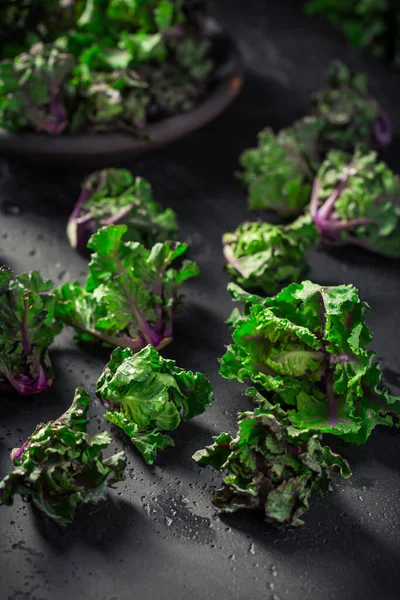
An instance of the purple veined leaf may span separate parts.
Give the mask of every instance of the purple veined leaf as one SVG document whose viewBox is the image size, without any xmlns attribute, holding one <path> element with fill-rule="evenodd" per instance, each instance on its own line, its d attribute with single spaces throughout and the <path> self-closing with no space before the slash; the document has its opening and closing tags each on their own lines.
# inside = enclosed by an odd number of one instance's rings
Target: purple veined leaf
<svg viewBox="0 0 400 600">
<path fill-rule="evenodd" d="M 77 388 L 70 408 L 56 420 L 37 426 L 35 430 L 22 446 L 11 451 L 11 459 L 15 467 L 0 483 L 0 499 L 4 505 L 12 505 L 14 496 L 18 494 L 32 501 L 38 509 L 61 526 L 65 526 L 72 521 L 76 510 L 85 503 L 96 503 L 107 498 L 108 487 L 122 480 L 127 458 L 122 452 L 104 459 L 102 451 L 108 447 L 111 442 L 111 436 L 105 432 L 89 435 L 87 431 L 87 415 L 90 398 L 82 389 Z"/>
<path fill-rule="evenodd" d="M 400 412 L 400 398 L 393 398 L 381 383 L 381 372 L 374 353 L 367 349 L 373 337 L 365 322 L 364 312 L 369 306 L 361 302 L 354 286 L 320 286 L 309 281 L 293 283 L 271 298 L 262 298 L 245 292 L 235 284 L 230 284 L 228 288 L 234 299 L 244 303 L 244 312 L 234 311 L 228 322 L 232 330 L 233 341 L 220 361 L 222 377 L 253 384 L 259 392 L 255 397 L 260 409 L 264 410 L 270 403 L 279 405 L 293 426 L 320 434 L 330 433 L 352 443 L 364 443 L 376 425 L 382 424 L 391 425 Z"/>
<path fill-rule="evenodd" d="M 149 250 L 138 242 L 121 240 L 128 231 L 127 225 L 108 225 L 100 229 L 91 237 L 88 246 L 92 253 L 88 276 L 85 287 L 73 282 L 60 287 L 56 292 L 56 314 L 61 321 L 75 328 L 79 340 L 90 342 L 98 341 L 109 346 L 120 346 L 137 352 L 149 344 L 159 349 L 171 342 L 173 335 L 173 315 L 180 307 L 181 297 L 178 293 L 178 288 L 185 280 L 198 275 L 198 267 L 190 261 L 184 261 L 179 271 L 172 268 L 172 263 L 186 251 L 188 245 L 177 242 L 158 242 Z"/>
<path fill-rule="evenodd" d="M 310 212 L 320 236 L 321 241 L 327 244 L 342 245 L 348 244 L 357 245 L 371 251 L 395 258 L 400 258 L 400 237 L 398 233 L 400 225 L 400 179 L 384 163 L 379 161 L 375 152 L 358 149 L 352 157 L 343 153 L 331 151 L 322 165 L 314 181 L 310 204 Z"/>
<path fill-rule="evenodd" d="M 29 395 L 39 393 L 51 387 L 54 375 L 48 352 L 49 347 L 61 329 L 61 325 L 55 321 L 54 313 L 55 297 L 52 292 L 53 282 L 43 279 L 38 272 L 14 276 L 10 270 L 4 267 L 0 271 L 0 387 L 7 390 L 13 389 L 22 395 Z"/>
<path fill-rule="evenodd" d="M 134 178 L 128 170 L 111 168 L 95 172 L 88 176 L 83 183 L 80 195 L 67 224 L 67 235 L 72 247 L 81 250 L 86 249 L 90 237 L 103 226 L 125 224 L 128 228 L 126 239 L 141 242 L 150 248 L 156 242 L 175 239 L 178 228 L 175 212 L 170 209 L 166 209 L 153 199 L 152 187 L 149 182 L 139 177 Z"/>
</svg>

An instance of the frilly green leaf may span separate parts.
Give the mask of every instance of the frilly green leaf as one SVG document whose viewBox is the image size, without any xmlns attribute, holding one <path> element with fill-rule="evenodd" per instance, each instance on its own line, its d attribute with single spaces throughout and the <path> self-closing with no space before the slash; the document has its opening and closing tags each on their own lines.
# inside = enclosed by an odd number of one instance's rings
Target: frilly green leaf
<svg viewBox="0 0 400 600">
<path fill-rule="evenodd" d="M 265 299 L 240 292 L 236 285 L 229 288 L 235 298 L 244 301 L 243 315 L 237 313 L 231 322 L 233 342 L 221 360 L 220 372 L 223 377 L 253 384 L 263 395 L 257 397 L 256 403 L 262 408 L 270 405 L 280 404 L 287 412 L 289 421 L 298 429 L 311 429 L 318 433 L 330 433 L 352 443 L 364 443 L 376 425 L 393 423 L 393 415 L 400 415 L 400 399 L 391 396 L 381 383 L 381 372 L 374 353 L 366 349 L 373 337 L 365 322 L 364 312 L 369 306 L 361 302 L 354 286 L 321 286 L 305 280 L 300 284 L 291 284 L 274 297 Z"/>
<path fill-rule="evenodd" d="M 213 394 L 211 383 L 202 374 L 183 370 L 176 366 L 174 361 L 162 358 L 153 347 L 148 346 L 135 355 L 128 349 L 114 349 L 109 363 L 97 383 L 97 394 L 107 409 L 105 417 L 120 428 L 128 435 L 147 463 L 151 464 L 156 460 L 157 452 L 173 444 L 173 439 L 160 432 L 175 430 L 182 421 L 186 421 L 202 413 L 211 402 Z"/>
<path fill-rule="evenodd" d="M 108 487 L 122 480 L 126 462 L 125 454 L 121 452 L 106 459 L 102 458 L 102 450 L 107 448 L 111 442 L 109 434 L 105 432 L 93 435 L 87 434 L 87 413 L 89 405 L 89 396 L 82 390 L 77 388 L 72 405 L 59 419 L 38 426 L 21 448 L 13 450 L 11 457 L 16 468 L 0 482 L 0 498 L 3 503 L 8 505 L 12 504 L 14 494 L 27 495 L 40 510 L 59 524 L 64 525 L 72 521 L 76 510 L 85 503 L 96 503 L 106 498 Z"/>
</svg>

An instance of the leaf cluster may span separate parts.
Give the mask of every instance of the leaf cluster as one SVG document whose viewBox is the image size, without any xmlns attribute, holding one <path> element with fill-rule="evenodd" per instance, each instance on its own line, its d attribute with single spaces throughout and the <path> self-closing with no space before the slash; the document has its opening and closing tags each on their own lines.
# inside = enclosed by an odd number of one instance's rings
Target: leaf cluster
<svg viewBox="0 0 400 600">
<path fill-rule="evenodd" d="M 0 500 L 7 505 L 12 504 L 15 494 L 30 498 L 37 508 L 60 525 L 65 525 L 71 522 L 77 509 L 85 503 L 96 503 L 106 498 L 108 487 L 122 480 L 127 458 L 122 452 L 104 459 L 101 452 L 111 444 L 111 437 L 105 432 L 92 435 L 87 434 L 87 415 L 89 404 L 89 396 L 82 390 L 77 388 L 73 402 L 69 409 L 58 419 L 38 426 L 21 448 L 14 449 L 11 456 L 15 469 L 0 482 Z"/>
<path fill-rule="evenodd" d="M 309 203 L 313 181 L 322 162 L 330 150 L 338 150 L 352 153 L 358 147 L 386 148 L 391 143 L 392 135 L 390 120 L 375 98 L 369 93 L 367 78 L 362 74 L 354 74 L 342 63 L 335 61 L 332 65 L 329 73 L 326 87 L 314 94 L 310 114 L 295 122 L 292 126 L 282 130 L 276 134 L 268 128 L 260 132 L 257 147 L 245 150 L 240 157 L 242 171 L 238 173 L 238 177 L 248 190 L 248 203 L 251 210 L 266 209 L 274 211 L 284 217 L 294 217 L 302 213 Z"/>
<path fill-rule="evenodd" d="M 55 321 L 55 297 L 52 291 L 53 283 L 42 278 L 39 272 L 35 271 L 29 274 L 14 276 L 11 270 L 1 266 L 0 271 L 0 384 L 3 389 L 14 389 L 21 394 L 34 394 L 45 390 L 51 386 L 54 375 L 48 352 L 49 347 L 61 329 L 61 325 Z"/>
<path fill-rule="evenodd" d="M 352 45 L 364 48 L 370 48 L 375 56 L 386 58 L 398 65 L 400 59 L 400 8 L 397 3 L 391 0 L 354 0 L 350 2 L 343 0 L 307 0 L 306 9 L 309 14 L 324 14 L 331 23 L 341 29 L 348 40 Z"/>
<path fill-rule="evenodd" d="M 203 374 L 184 370 L 176 366 L 174 361 L 162 358 L 156 350 L 149 345 L 135 355 L 130 349 L 115 349 L 107 366 L 97 384 L 97 394 L 106 408 L 105 418 L 123 430 L 142 455 L 147 464 L 152 464 L 155 460 L 158 452 L 174 444 L 173 438 L 162 432 L 175 430 L 182 421 L 186 421 L 202 413 L 211 402 L 213 394 L 212 386 Z"/>
<path fill-rule="evenodd" d="M 181 297 L 178 293 L 178 288 L 185 280 L 198 275 L 199 271 L 195 263 L 185 260 L 179 270 L 172 268 L 171 264 L 185 253 L 188 245 L 178 242 L 157 243 L 149 250 L 138 242 L 126 241 L 122 240 L 128 229 L 127 225 L 107 225 L 95 233 L 89 240 L 88 247 L 92 252 L 88 276 L 84 286 L 75 281 L 63 285 L 56 290 L 56 316 L 62 322 L 75 328 L 79 341 L 99 341 L 112 346 L 119 346 L 137 351 L 149 344 L 160 349 L 172 340 L 172 316 L 180 307 Z"/>
<path fill-rule="evenodd" d="M 357 149 L 353 156 L 337 151 L 331 151 L 322 165 L 315 180 L 310 207 L 311 214 L 323 242 L 336 245 L 353 244 L 392 258 L 400 258 L 400 178 L 383 162 L 379 161 L 376 152 L 366 153 Z"/>
<path fill-rule="evenodd" d="M 161 204 L 154 200 L 151 184 L 141 177 L 134 178 L 129 170 L 110 168 L 90 174 L 83 183 L 80 196 L 67 224 L 67 234 L 72 248 L 85 249 L 90 238 L 101 227 L 111 224 L 125 224 L 128 228 L 125 236 L 125 240 L 141 242 L 145 247 L 150 248 L 156 243 L 168 240 L 175 239 L 178 227 L 175 211 L 169 208 L 164 210 Z"/>
<path fill-rule="evenodd" d="M 86 0 L 46 2 L 37 9 L 38 2 L 34 0 L 15 0 L 3 13 L 5 27 L 10 26 L 10 43 L 5 43 L 0 64 L 0 126 L 13 131 L 32 130 L 53 134 L 83 132 L 129 131 L 140 137 L 146 136 L 146 128 L 149 123 L 167 116 L 191 110 L 207 91 L 213 65 L 210 55 L 210 43 L 202 34 L 202 18 L 204 9 L 196 9 L 182 0 Z M 58 63 L 57 70 L 64 68 L 61 80 L 54 70 L 54 62 Z M 57 107 L 53 106 L 55 89 L 57 93 Z M 41 114 L 33 118 L 30 112 Z"/>
<path fill-rule="evenodd" d="M 236 282 L 246 289 L 259 289 L 266 295 L 273 295 L 288 284 L 293 282 L 300 281 L 308 271 L 308 265 L 304 254 L 317 242 L 318 232 L 310 215 L 306 215 L 287 225 L 274 225 L 264 221 L 242 223 L 234 232 L 223 234 L 223 247 L 227 272 Z"/>
<path fill-rule="evenodd" d="M 381 372 L 373 351 L 366 349 L 373 337 L 365 322 L 364 314 L 369 305 L 360 301 L 356 288 L 351 285 L 324 287 L 304 280 L 301 284 L 291 284 L 274 297 L 265 299 L 245 292 L 234 284 L 230 284 L 229 289 L 234 299 L 244 302 L 243 314 L 235 309 L 229 320 L 233 341 L 222 358 L 220 372 L 223 377 L 253 384 L 272 403 L 282 406 L 294 427 L 332 434 L 352 443 L 364 443 L 377 424 L 393 424 L 392 414 L 400 415 L 400 398 L 391 397 L 381 381 Z"/>
<path fill-rule="evenodd" d="M 231 513 L 241 509 L 263 509 L 267 523 L 280 527 L 303 525 L 302 514 L 308 510 L 311 497 L 316 493 L 324 495 L 331 489 L 331 472 L 337 469 L 346 479 L 351 473 L 348 463 L 328 447 L 321 444 L 321 437 L 306 430 L 298 430 L 291 426 L 282 410 L 278 406 L 268 405 L 264 402 L 263 409 L 242 413 L 238 417 L 238 432 L 235 438 L 225 432 L 214 438 L 213 444 L 195 453 L 193 458 L 201 466 L 211 465 L 215 469 L 226 472 L 223 486 L 215 495 L 213 502 L 218 512 Z"/>
</svg>

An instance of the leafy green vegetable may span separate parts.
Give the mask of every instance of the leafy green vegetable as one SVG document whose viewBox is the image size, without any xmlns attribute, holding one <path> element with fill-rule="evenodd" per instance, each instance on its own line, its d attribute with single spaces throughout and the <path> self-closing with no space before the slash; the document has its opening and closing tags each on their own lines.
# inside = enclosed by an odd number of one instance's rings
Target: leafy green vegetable
<svg viewBox="0 0 400 600">
<path fill-rule="evenodd" d="M 45 390 L 51 386 L 54 375 L 48 353 L 48 348 L 62 327 L 54 320 L 55 297 L 52 291 L 53 285 L 51 281 L 42 279 L 40 273 L 36 271 L 29 274 L 24 274 L 14 277 L 12 271 L 4 267 L 0 267 L 0 386 L 4 389 L 14 389 L 19 393 L 25 395 L 38 393 Z"/>
<path fill-rule="evenodd" d="M 85 79 L 75 79 L 74 84 L 77 88 L 76 92 L 79 98 L 78 110 L 73 114 L 70 126 L 71 132 L 85 131 L 92 132 L 106 132 L 113 128 L 117 130 L 125 130 L 135 133 L 137 137 L 144 137 L 146 128 L 146 110 L 150 100 L 148 93 L 148 84 L 134 72 L 127 70 L 116 70 L 111 73 L 103 72 L 90 72 Z"/>
<path fill-rule="evenodd" d="M 360 301 L 356 288 L 351 285 L 325 287 L 305 281 L 300 284 L 291 284 L 274 297 L 265 299 L 246 293 L 233 283 L 228 286 L 232 296 L 244 304 L 243 315 L 235 309 L 229 321 L 232 331 L 233 342 L 221 360 L 221 375 L 228 379 L 252 383 L 273 403 L 278 403 L 288 411 L 288 418 L 294 426 L 300 429 L 312 429 L 319 433 L 331 433 L 353 443 L 364 443 L 377 424 L 392 425 L 392 414 L 400 414 L 400 398 L 391 397 L 381 383 L 381 372 L 374 352 L 365 350 L 373 337 L 365 322 L 364 314 L 369 305 Z"/>
<path fill-rule="evenodd" d="M 363 74 L 352 73 L 349 68 L 339 61 L 335 61 L 330 70 L 326 87 L 314 95 L 314 101 L 313 114 L 320 124 L 320 131 L 319 148 L 322 157 L 331 149 L 353 152 L 357 145 L 371 146 L 384 149 L 390 145 L 392 138 L 392 128 L 388 117 L 375 98 L 371 96 L 368 90 L 368 78 Z"/>
<path fill-rule="evenodd" d="M 265 405 L 263 411 L 259 410 L 239 414 L 239 428 L 236 438 L 225 432 L 214 438 L 214 444 L 195 453 L 193 458 L 201 466 L 210 465 L 219 471 L 227 471 L 224 481 L 224 486 L 216 493 L 213 502 L 219 512 L 231 513 L 241 509 L 262 508 L 265 512 L 266 521 L 278 527 L 303 525 L 301 517 L 309 508 L 310 499 L 315 492 L 326 494 L 331 488 L 331 472 L 338 469 L 344 478 L 351 476 L 350 467 L 345 460 L 321 444 L 321 437 L 307 430 L 298 430 L 291 426 L 282 410 L 277 406 Z"/>
<path fill-rule="evenodd" d="M 357 145 L 386 148 L 392 140 L 392 130 L 389 118 L 376 100 L 369 94 L 366 75 L 352 73 L 345 65 L 336 60 L 331 67 L 326 88 L 315 94 L 311 114 L 294 123 L 294 125 L 275 134 L 268 128 L 260 132 L 258 139 L 258 147 L 245 150 L 239 159 L 243 170 L 237 175 L 248 190 L 248 203 L 251 210 L 270 209 L 285 217 L 291 217 L 301 214 L 310 200 L 313 179 L 328 151 L 334 149 L 353 152 Z"/>
<path fill-rule="evenodd" d="M 211 44 L 203 35 L 202 19 L 204 7 L 191 8 L 189 3 L 173 0 L 78 0 L 66 3 L 62 0 L 46 0 L 42 3 L 37 0 L 13 0 L 13 6 L 0 12 L 4 19 L 5 44 L 0 55 L 4 60 L 0 64 L 0 126 L 14 131 L 27 130 L 45 131 L 52 134 L 83 132 L 129 131 L 142 138 L 147 136 L 147 124 L 163 117 L 192 109 L 203 97 L 210 83 L 213 63 L 210 57 Z M 55 79 L 53 62 L 56 55 L 59 76 Z M 36 95 L 33 100 L 29 94 L 34 86 Z M 31 111 L 40 113 L 35 119 L 30 116 Z M 29 90 L 20 89 L 28 80 Z M 42 48 L 39 59 L 36 55 L 38 47 Z"/>
<path fill-rule="evenodd" d="M 310 14 L 325 13 L 331 23 L 341 28 L 346 37 L 352 45 L 364 48 L 371 48 L 374 55 L 386 58 L 395 62 L 400 60 L 400 8 L 397 2 L 390 0 L 354 0 L 350 3 L 346 0 L 309 0 L 305 8 Z"/>
<path fill-rule="evenodd" d="M 74 67 L 74 58 L 69 54 L 61 52 L 56 48 L 38 43 L 32 47 L 28 53 L 24 53 L 13 59 L 5 60 L 0 62 L 0 124 L 7 129 L 14 131 L 31 127 L 37 131 L 53 134 L 60 134 L 68 126 L 68 116 L 65 101 L 65 95 L 64 84 L 73 71 Z"/>
<path fill-rule="evenodd" d="M 182 297 L 178 295 L 177 291 L 181 283 L 199 273 L 198 267 L 192 261 L 184 261 L 180 270 L 169 268 L 173 261 L 181 256 L 187 250 L 187 245 L 177 242 L 158 243 L 148 250 L 138 242 L 126 241 L 121 240 L 128 230 L 127 225 L 109 225 L 102 228 L 89 239 L 88 248 L 93 251 L 89 268 L 89 275 L 83 288 L 78 282 L 65 284 L 56 290 L 56 315 L 58 319 L 76 329 L 78 339 L 82 341 L 101 341 L 107 345 L 128 347 L 135 351 L 142 349 L 149 343 L 158 349 L 171 342 L 173 330 L 172 321 L 173 314 L 180 306 Z"/>
<path fill-rule="evenodd" d="M 72 247 L 82 249 L 87 248 L 87 243 L 92 234 L 104 225 L 125 223 L 128 228 L 126 239 L 143 243 L 146 247 L 150 247 L 157 242 L 175 238 L 178 227 L 175 212 L 171 209 L 164 210 L 161 204 L 154 201 L 150 183 L 139 177 L 134 178 L 128 170 L 111 168 L 93 173 L 84 181 L 79 199 L 70 217 L 67 227 L 67 234 Z"/>
<path fill-rule="evenodd" d="M 310 216 L 298 217 L 300 218 L 288 225 L 275 225 L 265 222 L 246 222 L 240 225 L 235 232 L 224 234 L 223 239 L 225 258 L 227 262 L 227 271 L 239 284 L 246 288 L 259 288 L 267 295 L 272 295 L 289 283 L 301 280 L 308 270 L 308 265 L 305 258 L 305 251 L 311 248 L 317 240 L 318 232 Z"/>
<path fill-rule="evenodd" d="M 353 156 L 335 151 L 329 153 L 327 159 L 321 167 L 315 180 L 310 208 L 313 219 L 323 241 L 330 244 L 355 244 L 389 257 L 400 258 L 400 178 L 389 169 L 385 163 L 379 162 L 375 152 L 365 153 L 358 149 Z"/>
<path fill-rule="evenodd" d="M 89 396 L 78 387 L 71 407 L 58 419 L 38 426 L 22 447 L 12 451 L 11 458 L 15 466 L 14 470 L 0 482 L 0 500 L 7 505 L 12 505 L 14 495 L 28 496 L 39 509 L 59 524 L 64 525 L 72 521 L 76 510 L 85 503 L 96 503 L 106 498 L 108 487 L 122 480 L 126 462 L 125 454 L 121 452 L 106 459 L 102 458 L 102 450 L 108 447 L 111 442 L 110 434 L 104 432 L 93 435 L 87 434 L 87 413 L 89 405 Z"/>
<path fill-rule="evenodd" d="M 158 452 L 169 446 L 174 446 L 173 438 L 161 432 L 176 429 L 181 421 L 186 421 L 202 413 L 211 402 L 213 394 L 212 386 L 203 374 L 187 371 L 175 366 L 175 361 L 163 359 L 154 348 L 149 345 L 135 355 L 130 349 L 115 348 L 110 361 L 97 383 L 97 394 L 107 409 L 104 417 L 119 427 L 128 435 L 147 463 L 151 464 L 155 461 Z"/>
<path fill-rule="evenodd" d="M 320 126 L 315 119 L 307 118 L 297 122 L 290 128 L 283 130 L 276 135 L 268 128 L 260 132 L 258 139 L 258 147 L 246 150 L 240 157 L 240 163 L 244 171 L 239 173 L 238 177 L 248 189 L 249 197 L 249 206 L 250 210 L 265 209 L 273 210 L 283 216 L 294 216 L 300 214 L 309 202 L 313 177 L 318 167 L 317 139 Z"/>
</svg>

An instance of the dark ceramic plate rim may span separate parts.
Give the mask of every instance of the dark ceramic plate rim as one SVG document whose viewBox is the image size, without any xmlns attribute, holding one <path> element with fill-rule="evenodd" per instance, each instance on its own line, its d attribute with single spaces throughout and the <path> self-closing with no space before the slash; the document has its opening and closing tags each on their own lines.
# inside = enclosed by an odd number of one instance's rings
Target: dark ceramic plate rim
<svg viewBox="0 0 400 600">
<path fill-rule="evenodd" d="M 61 165 L 75 163 L 77 167 L 92 164 L 109 164 L 114 161 L 120 161 L 161 147 L 177 140 L 204 126 L 222 113 L 238 94 L 242 86 L 244 74 L 239 51 L 230 37 L 219 32 L 209 36 L 213 43 L 213 47 L 223 54 L 223 58 L 218 61 L 210 91 L 205 99 L 192 111 L 167 118 L 152 124 L 148 128 L 150 140 L 141 140 L 123 132 L 87 135 L 53 136 L 37 133 L 14 133 L 0 128 L 0 153 L 5 157 L 20 158 L 31 162 Z"/>
</svg>

